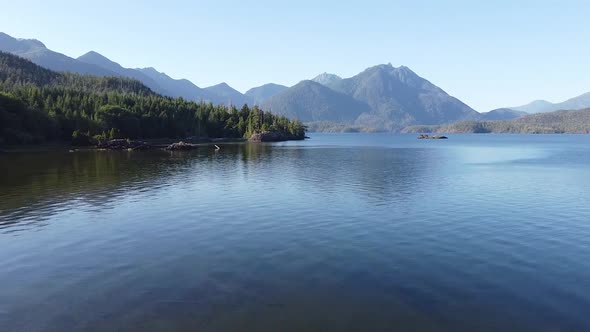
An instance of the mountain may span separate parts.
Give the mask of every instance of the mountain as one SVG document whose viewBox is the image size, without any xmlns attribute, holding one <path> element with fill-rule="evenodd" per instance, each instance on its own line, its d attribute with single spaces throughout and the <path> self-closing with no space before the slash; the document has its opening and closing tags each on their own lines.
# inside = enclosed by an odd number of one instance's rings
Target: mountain
<svg viewBox="0 0 590 332">
<path fill-rule="evenodd" d="M 158 71 L 152 67 L 148 68 L 138 69 L 124 68 L 119 64 L 94 51 L 91 51 L 77 58 L 79 61 L 95 65 L 110 71 L 114 73 L 118 76 L 133 78 L 138 80 L 156 92 L 163 95 L 174 97 L 181 97 L 188 100 L 195 101 L 204 101 L 216 103 L 223 103 L 223 97 L 200 88 L 188 80 L 184 79 L 174 79 L 165 74 Z"/>
<path fill-rule="evenodd" d="M 337 75 L 324 72 L 311 80 L 314 81 L 323 85 L 330 86 L 328 85 L 334 84 L 342 80 L 342 78 Z"/>
<path fill-rule="evenodd" d="M 110 76 L 106 77 L 86 75 L 82 75 L 68 72 L 62 73 L 50 70 L 33 63 L 29 60 L 12 54 L 0 51 L 0 86 L 3 91 L 9 92 L 20 91 L 28 91 L 29 85 L 46 88 L 49 90 L 56 88 L 59 90 L 71 90 L 77 94 L 88 93 L 104 93 L 109 92 L 142 96 L 156 96 L 157 94 L 137 80 Z M 67 106 L 77 108 L 82 106 L 78 103 L 69 101 Z M 30 105 L 33 109 L 40 101 L 38 100 Z M 49 91 L 58 94 L 61 92 Z"/>
<path fill-rule="evenodd" d="M 89 64 L 95 65 L 116 74 L 117 76 L 126 77 L 138 80 L 156 92 L 165 95 L 171 95 L 171 93 L 164 89 L 150 77 L 144 73 L 138 70 L 126 68 L 123 67 L 119 64 L 94 51 L 91 51 L 77 58 L 78 61 Z"/>
<path fill-rule="evenodd" d="M 273 96 L 264 103 L 263 108 L 276 114 L 283 115 L 292 118 L 296 118 L 304 122 L 327 121 L 348 123 L 352 123 L 357 119 L 359 115 L 370 110 L 367 104 L 360 102 L 350 96 L 339 93 L 319 83 L 309 80 L 305 80 L 290 88 Z"/>
<path fill-rule="evenodd" d="M 480 119 L 483 120 L 509 120 L 519 118 L 527 115 L 528 113 L 507 108 L 500 108 L 488 112 L 482 113 Z"/>
<path fill-rule="evenodd" d="M 185 79 L 175 79 L 151 67 L 140 69 L 125 68 L 119 64 L 96 52 L 91 51 L 75 59 L 47 49 L 41 41 L 16 39 L 0 32 L 0 49 L 25 57 L 44 67 L 58 71 L 64 71 L 101 76 L 116 76 L 136 79 L 157 93 L 172 97 L 181 97 L 188 100 L 211 102 L 215 104 L 232 104 L 240 107 L 244 104 L 260 104 L 264 107 L 274 107 L 284 114 L 295 114 L 305 121 L 323 122 L 338 121 L 346 122 L 347 127 L 394 131 L 413 124 L 431 125 L 444 124 L 462 120 L 495 119 L 506 119 L 516 117 L 517 113 L 504 110 L 481 115 L 460 101 L 404 66 L 396 68 L 390 64 L 371 67 L 353 77 L 344 79 L 334 74 L 324 73 L 309 81 L 304 81 L 294 87 L 289 88 L 275 84 L 268 84 L 249 90 L 245 95 L 223 83 L 203 89 Z M 590 102 L 590 94 L 578 97 L 564 103 L 563 108 L 583 107 Z M 322 124 L 325 129 L 330 124 Z"/>
<path fill-rule="evenodd" d="M 158 71 L 151 67 L 146 68 L 136 69 L 150 78 L 154 81 L 165 91 L 167 91 L 166 95 L 173 97 L 181 97 L 185 99 L 199 102 L 202 101 L 211 102 L 215 104 L 220 103 L 222 98 L 217 95 L 197 86 L 190 81 L 185 79 L 174 79 L 164 73 Z"/>
<path fill-rule="evenodd" d="M 136 69 L 126 68 L 102 55 L 96 52 L 91 51 L 75 59 L 48 49 L 42 42 L 32 39 L 17 39 L 0 32 L 0 50 L 23 57 L 45 68 L 60 72 L 71 72 L 99 76 L 113 76 L 126 77 L 138 80 L 154 91 L 167 96 L 178 97 L 194 101 L 209 101 L 216 104 L 224 102 L 225 98 L 200 88 L 188 80 L 182 79 L 176 80 L 163 73 L 159 72 L 153 68 Z"/>
<path fill-rule="evenodd" d="M 556 104 L 555 105 L 556 109 L 559 110 L 575 110 L 579 109 L 590 108 L 590 92 L 588 92 L 560 103 Z"/>
<path fill-rule="evenodd" d="M 246 109 L 242 112 L 230 112 L 229 108 L 223 105 L 212 107 L 208 105 L 187 101 L 181 98 L 175 99 L 157 94 L 137 80 L 113 76 L 95 76 L 51 71 L 28 60 L 9 53 L 0 52 L 0 145 L 7 144 L 37 143 L 49 140 L 71 140 L 76 144 L 89 144 L 98 141 L 120 137 L 131 138 L 158 138 L 211 137 L 242 138 L 264 130 L 275 131 L 271 139 L 304 139 L 305 127 L 299 122 L 293 121 L 267 113 L 263 114 L 259 108 Z"/>
<path fill-rule="evenodd" d="M 475 119 L 480 116 L 477 112 L 459 100 L 449 95 L 441 89 L 404 66 L 397 68 L 389 64 L 371 67 L 353 77 L 336 81 L 328 86 L 334 90 L 352 97 L 357 100 L 366 103 L 370 106 L 371 111 L 363 114 L 356 120 L 357 124 L 379 129 L 397 130 L 412 124 L 437 124 L 448 123 L 464 119 Z"/>
<path fill-rule="evenodd" d="M 526 105 L 515 107 L 511 107 L 511 109 L 522 111 L 529 113 L 538 113 L 551 112 L 559 110 L 575 110 L 587 108 L 590 108 L 590 92 L 588 92 L 560 103 L 552 103 L 544 100 L 540 100 L 534 101 Z"/>
<path fill-rule="evenodd" d="M 121 67 L 121 65 L 94 51 L 91 51 L 77 58 L 79 61 L 95 65 L 110 71 L 114 73 L 118 76 L 133 78 L 138 80 L 156 92 L 163 95 L 174 97 L 181 97 L 188 100 L 195 101 L 208 101 L 216 103 L 220 103 L 222 98 L 216 94 L 205 91 L 187 80 L 183 79 L 176 80 L 163 73 L 160 72 L 153 68 L 134 69 Z"/>
<path fill-rule="evenodd" d="M 253 100 L 249 97 L 230 87 L 227 83 L 224 82 L 219 84 L 205 88 L 204 90 L 216 95 L 220 98 L 218 103 L 222 103 L 226 105 L 234 105 L 239 108 L 245 104 L 253 104 Z"/>
<path fill-rule="evenodd" d="M 545 134 L 556 133 L 590 134 L 590 108 L 581 110 L 568 110 L 540 113 L 527 115 L 523 117 L 511 120 L 491 121 L 464 121 L 446 125 L 432 126 L 413 126 L 405 128 L 403 132 L 413 133 L 424 132 L 453 133 L 522 133 L 537 134 L 541 133 Z"/>
<path fill-rule="evenodd" d="M 544 100 L 536 100 L 528 104 L 516 107 L 508 107 L 511 109 L 528 113 L 535 113 L 550 112 L 555 110 L 554 108 L 554 104 Z"/>
<path fill-rule="evenodd" d="M 260 86 L 252 88 L 244 94 L 257 104 L 262 104 L 271 97 L 289 88 L 278 84 L 271 83 Z"/>
<path fill-rule="evenodd" d="M 38 65 L 55 71 L 64 72 L 72 72 L 81 74 L 85 74 L 101 76 L 114 76 L 113 72 L 95 65 L 82 62 L 57 52 L 47 49 L 43 43 L 34 39 L 20 39 L 14 38 L 4 33 L 0 32 L 0 51 L 10 53 L 27 59 Z"/>
<path fill-rule="evenodd" d="M 134 69 L 121 67 L 121 65 L 94 51 L 91 51 L 77 58 L 78 60 L 87 63 L 93 64 L 113 72 L 118 76 L 133 78 L 138 80 L 156 92 L 163 95 L 174 97 L 181 97 L 188 100 L 195 101 L 208 101 L 216 103 L 220 103 L 222 98 L 216 94 L 205 91 L 186 79 L 181 79 L 177 80 L 172 78 L 165 74 L 160 72 L 153 68 Z"/>
<path fill-rule="evenodd" d="M 333 127 L 324 122 L 345 122 L 359 128 L 395 131 L 412 124 L 441 124 L 470 119 L 479 119 L 481 115 L 459 100 L 449 95 L 444 91 L 416 74 L 407 67 L 403 66 L 396 68 L 389 64 L 371 67 L 353 77 L 343 79 L 333 74 L 324 73 L 311 80 L 302 82 L 270 98 L 262 107 L 267 110 L 271 109 L 277 113 L 296 117 L 305 122 L 322 122 L 322 128 Z"/>
</svg>

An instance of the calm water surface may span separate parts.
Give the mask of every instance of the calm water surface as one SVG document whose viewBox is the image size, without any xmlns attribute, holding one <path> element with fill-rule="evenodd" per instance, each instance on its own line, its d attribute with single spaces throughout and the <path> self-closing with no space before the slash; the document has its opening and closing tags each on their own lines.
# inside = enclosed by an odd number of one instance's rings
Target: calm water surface
<svg viewBox="0 0 590 332">
<path fill-rule="evenodd" d="M 315 134 L 305 142 L 224 145 L 218 153 L 207 147 L 191 152 L 55 152 L 0 155 L 0 331 L 536 331 L 590 331 L 590 136 L 454 135 L 447 141 L 416 140 L 414 135 L 360 134 Z"/>
</svg>

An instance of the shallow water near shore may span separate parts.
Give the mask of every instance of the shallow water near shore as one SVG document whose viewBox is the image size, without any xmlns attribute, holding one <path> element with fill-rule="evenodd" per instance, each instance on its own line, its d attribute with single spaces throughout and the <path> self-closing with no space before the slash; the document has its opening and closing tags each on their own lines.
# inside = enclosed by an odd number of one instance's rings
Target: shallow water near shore
<svg viewBox="0 0 590 332">
<path fill-rule="evenodd" d="M 415 135 L 366 134 L 309 134 L 310 140 L 267 144 L 220 144 L 221 151 L 207 145 L 192 151 L 103 151 L 12 153 L 0 155 L 0 331 L 482 331 L 590 331 L 590 135 L 450 135 L 448 140 L 417 140 Z"/>
</svg>

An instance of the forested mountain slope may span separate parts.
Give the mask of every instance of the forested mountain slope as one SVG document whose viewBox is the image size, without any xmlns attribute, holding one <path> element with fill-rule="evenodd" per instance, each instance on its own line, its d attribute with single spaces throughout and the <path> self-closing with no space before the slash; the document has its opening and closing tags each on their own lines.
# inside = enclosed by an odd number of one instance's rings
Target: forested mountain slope
<svg viewBox="0 0 590 332">
<path fill-rule="evenodd" d="M 0 144 L 31 143 L 57 139 L 69 140 L 74 132 L 83 132 L 90 136 L 99 135 L 113 137 L 145 138 L 201 136 L 216 137 L 246 137 L 257 131 L 266 130 L 287 132 L 294 137 L 303 137 L 306 131 L 301 123 L 267 113 L 257 108 L 216 106 L 210 103 L 197 103 L 178 98 L 165 97 L 154 92 L 139 81 L 120 77 L 101 77 L 55 72 L 41 67 L 27 60 L 8 53 L 0 52 Z"/>
</svg>

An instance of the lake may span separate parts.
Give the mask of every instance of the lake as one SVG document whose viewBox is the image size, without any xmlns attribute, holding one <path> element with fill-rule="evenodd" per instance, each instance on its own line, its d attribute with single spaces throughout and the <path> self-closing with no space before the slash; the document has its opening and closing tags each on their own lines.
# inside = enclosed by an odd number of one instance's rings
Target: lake
<svg viewBox="0 0 590 332">
<path fill-rule="evenodd" d="M 537 331 L 590 331 L 590 135 L 451 135 L 449 140 L 417 140 L 415 135 L 367 134 L 310 134 L 310 140 L 269 144 L 224 144 L 218 152 L 208 146 L 189 152 L 150 151 L 146 152 L 63 151 L 0 154 L 0 331 Z"/>
</svg>

